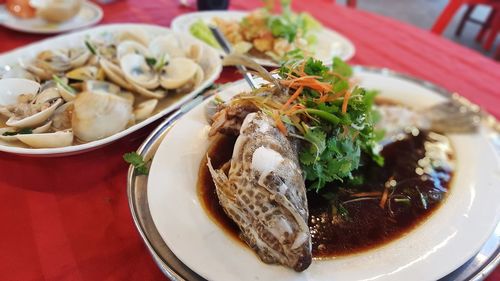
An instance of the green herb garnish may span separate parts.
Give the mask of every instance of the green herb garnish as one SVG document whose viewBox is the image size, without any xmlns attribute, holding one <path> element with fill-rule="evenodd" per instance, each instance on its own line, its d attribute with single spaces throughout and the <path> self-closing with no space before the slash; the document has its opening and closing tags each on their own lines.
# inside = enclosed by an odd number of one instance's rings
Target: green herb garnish
<svg viewBox="0 0 500 281">
<path fill-rule="evenodd" d="M 90 42 L 91 41 L 85 40 L 84 43 L 87 48 L 93 55 L 97 55 L 97 52 L 95 48 Z"/>
<path fill-rule="evenodd" d="M 65 90 L 73 94 L 76 94 L 77 92 L 77 90 L 72 87 L 66 83 L 66 82 L 56 75 L 53 75 L 52 77 L 55 82 L 59 85 Z"/>
<path fill-rule="evenodd" d="M 353 172 L 363 165 L 361 155 L 364 154 L 380 165 L 383 165 L 383 158 L 377 151 L 377 144 L 383 134 L 374 130 L 374 125 L 378 116 L 374 113 L 373 104 L 376 92 L 367 90 L 357 86 L 351 86 L 349 79 L 353 72 L 350 66 L 338 58 L 334 58 L 331 67 L 325 66 L 321 61 L 312 59 L 300 60 L 300 54 L 291 54 L 295 59 L 282 65 L 279 71 L 281 77 L 291 77 L 281 81 L 283 85 L 292 85 L 290 96 L 300 88 L 300 92 L 295 99 L 291 97 L 290 107 L 295 106 L 297 110 L 285 114 L 283 120 L 300 116 L 300 121 L 292 122 L 302 134 L 301 138 L 305 141 L 299 152 L 299 158 L 309 189 L 318 191 L 322 190 L 327 183 L 335 181 L 349 181 L 354 180 Z M 364 181 L 357 177 L 356 181 Z"/>
<path fill-rule="evenodd" d="M 154 67 L 156 65 L 157 61 L 155 58 L 151 57 L 147 57 L 145 58 L 147 63 L 150 67 Z"/>
<path fill-rule="evenodd" d="M 322 28 L 321 24 L 309 14 L 305 13 L 296 14 L 291 9 L 291 0 L 281 0 L 280 2 L 283 13 L 279 15 L 270 15 L 267 21 L 268 28 L 272 31 L 273 36 L 285 38 L 289 42 L 293 42 L 300 33 L 310 44 L 314 44 L 317 38 L 313 35 L 307 33 L 311 31 L 318 30 Z M 271 13 L 271 10 L 267 11 Z"/>
<path fill-rule="evenodd" d="M 5 132 L 1 135 L 4 136 L 13 136 L 21 134 L 32 134 L 33 132 L 31 128 L 22 128 L 22 129 L 16 132 Z"/>
<path fill-rule="evenodd" d="M 141 155 L 140 155 L 135 152 L 130 152 L 132 153 L 127 153 L 123 155 L 123 159 L 128 163 L 134 166 L 135 172 L 139 175 L 148 175 L 149 171 L 149 167 L 148 169 L 147 164 L 144 160 Z"/>
</svg>

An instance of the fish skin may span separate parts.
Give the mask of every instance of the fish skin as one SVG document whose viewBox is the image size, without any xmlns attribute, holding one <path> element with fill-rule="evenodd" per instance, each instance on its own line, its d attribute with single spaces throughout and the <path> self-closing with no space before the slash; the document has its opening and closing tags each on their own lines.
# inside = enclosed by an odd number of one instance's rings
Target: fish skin
<svg viewBox="0 0 500 281">
<path fill-rule="evenodd" d="M 214 170 L 208 158 L 208 166 L 216 186 L 216 191 L 221 205 L 228 216 L 237 223 L 241 231 L 240 237 L 256 252 L 263 262 L 273 264 L 281 264 L 300 272 L 304 270 L 312 263 L 311 236 L 307 223 L 308 215 L 306 192 L 305 186 L 299 163 L 296 143 L 291 141 L 276 128 L 272 119 L 262 112 L 248 114 L 243 123 L 233 151 L 231 166 L 227 176 L 222 170 Z M 260 165 L 265 167 L 258 167 L 257 154 L 274 155 L 271 161 L 260 161 Z"/>
</svg>

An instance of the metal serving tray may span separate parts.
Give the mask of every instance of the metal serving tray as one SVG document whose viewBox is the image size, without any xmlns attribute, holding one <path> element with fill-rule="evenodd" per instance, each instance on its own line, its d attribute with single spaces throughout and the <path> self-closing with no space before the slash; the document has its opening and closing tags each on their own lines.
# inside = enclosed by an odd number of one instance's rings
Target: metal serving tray
<svg viewBox="0 0 500 281">
<path fill-rule="evenodd" d="M 195 281 L 206 280 L 190 269 L 177 258 L 164 242 L 157 230 L 152 219 L 149 209 L 147 195 L 147 176 L 136 175 L 131 165 L 128 172 L 127 187 L 129 204 L 134 222 L 144 242 L 157 265 L 168 278 L 174 281 Z M 456 280 L 460 281 L 465 280 L 477 281 L 485 279 L 496 267 L 500 262 L 500 222 L 489 239 L 475 256 L 447 276 L 443 277 L 440 281 Z M 150 134 L 137 151 L 146 161 L 151 160 L 163 139 L 178 119 L 195 106 L 212 95 L 213 91 L 202 94 L 176 111 L 168 117 Z M 445 96 L 451 96 L 450 92 L 431 83 L 386 69 L 357 66 L 355 69 L 399 78 L 411 81 Z M 494 117 L 487 116 L 488 126 L 492 129 L 491 140 L 500 155 L 500 125 Z"/>
</svg>

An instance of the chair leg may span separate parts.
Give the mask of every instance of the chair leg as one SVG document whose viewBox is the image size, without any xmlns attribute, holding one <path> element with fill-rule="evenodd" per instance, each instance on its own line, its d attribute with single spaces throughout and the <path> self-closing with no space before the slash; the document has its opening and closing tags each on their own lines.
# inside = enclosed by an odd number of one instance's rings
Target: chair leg
<svg viewBox="0 0 500 281">
<path fill-rule="evenodd" d="M 486 51 L 490 51 L 495 40 L 500 30 L 500 13 L 496 12 L 491 23 L 491 26 L 485 41 L 483 45 L 483 47 Z"/>
<path fill-rule="evenodd" d="M 463 1 L 461 0 L 450 0 L 449 2 L 443 11 L 434 24 L 431 29 L 432 32 L 436 34 L 441 34 L 449 23 L 451 19 L 452 19 L 454 15 L 461 6 Z"/>
<path fill-rule="evenodd" d="M 475 41 L 478 43 L 482 42 L 484 37 L 487 34 L 488 30 L 490 27 L 493 19 L 495 15 L 496 11 L 495 9 L 492 9 L 477 35 L 476 36 Z"/>
<path fill-rule="evenodd" d="M 455 32 L 455 36 L 460 37 L 462 33 L 466 22 L 470 19 L 471 15 L 474 10 L 476 6 L 477 5 L 472 4 L 470 5 L 468 5 L 467 9 L 461 19 L 457 28 Z"/>
</svg>

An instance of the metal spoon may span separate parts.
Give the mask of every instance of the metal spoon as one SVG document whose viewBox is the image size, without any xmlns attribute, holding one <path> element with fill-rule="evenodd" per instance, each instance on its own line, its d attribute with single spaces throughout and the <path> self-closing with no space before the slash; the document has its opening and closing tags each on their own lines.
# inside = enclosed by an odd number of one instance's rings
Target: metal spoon
<svg viewBox="0 0 500 281">
<path fill-rule="evenodd" d="M 210 29 L 215 38 L 226 54 L 230 54 L 232 51 L 231 45 L 230 44 L 222 33 L 218 28 L 213 26 L 209 26 Z M 239 65 L 235 67 L 243 74 L 244 78 L 249 85 L 253 90 L 257 89 L 257 86 L 252 76 L 248 71 L 246 67 L 241 65 Z"/>
</svg>

